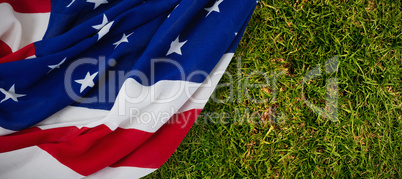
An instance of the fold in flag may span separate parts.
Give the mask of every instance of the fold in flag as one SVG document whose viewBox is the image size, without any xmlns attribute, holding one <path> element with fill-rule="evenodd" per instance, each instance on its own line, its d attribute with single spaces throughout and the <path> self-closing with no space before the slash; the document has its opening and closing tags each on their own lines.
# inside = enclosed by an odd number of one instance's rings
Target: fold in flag
<svg viewBox="0 0 402 179">
<path fill-rule="evenodd" d="M 160 167 L 171 156 L 187 133 L 206 103 L 229 63 L 258 1 L 241 0 L 51 0 L 0 0 L 0 178 L 76 178 L 88 177 L 105 178 L 133 178 L 145 176 Z"/>
</svg>

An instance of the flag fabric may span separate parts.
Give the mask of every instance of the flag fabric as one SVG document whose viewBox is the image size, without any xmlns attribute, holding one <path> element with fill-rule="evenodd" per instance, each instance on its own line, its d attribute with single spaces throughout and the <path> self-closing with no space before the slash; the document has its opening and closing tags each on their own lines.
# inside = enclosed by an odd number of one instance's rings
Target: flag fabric
<svg viewBox="0 0 402 179">
<path fill-rule="evenodd" d="M 229 63 L 258 1 L 242 0 L 59 0 L 0 0 L 0 178 L 7 178 L 136 178 L 144 176 L 159 168 L 174 152 L 200 113 Z"/>
</svg>

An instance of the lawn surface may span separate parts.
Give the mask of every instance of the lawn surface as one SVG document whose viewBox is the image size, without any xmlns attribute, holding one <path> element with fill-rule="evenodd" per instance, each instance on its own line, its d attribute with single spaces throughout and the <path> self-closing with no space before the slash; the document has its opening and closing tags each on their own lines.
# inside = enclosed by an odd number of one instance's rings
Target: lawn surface
<svg viewBox="0 0 402 179">
<path fill-rule="evenodd" d="M 216 178 L 278 178 L 308 177 L 321 178 L 327 177 L 344 178 L 402 178 L 402 154 L 401 150 L 402 132 L 402 96 L 402 4 L 400 0 L 367 1 L 359 0 L 349 1 L 261 0 L 238 47 L 234 58 L 215 93 L 188 134 L 172 157 L 159 169 L 146 178 L 197 178 L 201 177 Z M 303 85 L 303 77 L 320 64 L 319 77 L 309 80 Z M 337 56 L 340 64 L 334 70 L 326 72 L 326 61 Z M 305 100 L 327 111 L 327 115 L 314 112 Z M 325 109 L 327 92 L 329 96 L 338 96 L 338 106 L 333 99 Z M 337 121 L 333 123 L 328 116 L 335 116 Z M 233 94 L 230 89 L 231 77 L 233 81 Z M 253 86 L 244 84 L 261 84 Z"/>
</svg>

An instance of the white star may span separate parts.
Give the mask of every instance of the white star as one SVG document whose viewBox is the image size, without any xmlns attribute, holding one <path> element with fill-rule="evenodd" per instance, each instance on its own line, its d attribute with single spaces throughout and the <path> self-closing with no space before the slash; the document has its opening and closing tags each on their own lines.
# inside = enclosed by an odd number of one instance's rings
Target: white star
<svg viewBox="0 0 402 179">
<path fill-rule="evenodd" d="M 27 95 L 25 94 L 19 94 L 15 93 L 15 85 L 14 83 L 8 91 L 4 90 L 6 89 L 0 88 L 0 92 L 2 92 L 5 96 L 6 97 L 2 100 L 0 102 L 1 103 L 11 98 L 13 101 L 18 102 L 18 99 L 16 98 L 22 97 Z"/>
<path fill-rule="evenodd" d="M 93 87 L 95 85 L 93 81 L 96 76 L 99 73 L 97 72 L 91 75 L 88 71 L 84 79 L 75 80 L 75 82 L 79 83 L 80 85 L 81 83 L 80 93 L 81 93 L 88 87 Z"/>
<path fill-rule="evenodd" d="M 75 1 L 76 0 L 72 0 L 72 2 L 68 5 L 65 7 L 70 7 Z"/>
<path fill-rule="evenodd" d="M 114 21 L 109 22 L 106 15 L 104 14 L 103 18 L 102 23 L 98 25 L 92 26 L 94 29 L 99 30 L 98 35 L 98 41 L 105 35 L 108 33 L 110 29 L 114 22 Z"/>
<path fill-rule="evenodd" d="M 128 40 L 129 35 L 130 36 L 135 32 L 131 33 L 128 35 L 126 36 L 123 32 L 123 34 L 122 38 L 118 41 L 112 44 L 116 46 L 114 47 L 117 48 L 121 43 L 126 42 L 128 43 L 129 41 Z"/>
<path fill-rule="evenodd" d="M 209 12 L 208 13 L 206 16 L 207 17 L 210 13 L 214 12 L 214 11 L 219 13 L 220 12 L 219 7 L 219 6 L 223 1 L 224 0 L 217 0 L 215 4 L 212 6 L 208 8 L 205 8 L 205 10 Z"/>
<path fill-rule="evenodd" d="M 170 44 L 170 48 L 166 55 L 166 56 L 172 54 L 172 53 L 176 53 L 180 55 L 182 55 L 181 49 L 183 45 L 187 42 L 187 40 L 183 42 L 179 42 L 179 36 L 174 40 L 176 41 L 174 41 Z"/>
<path fill-rule="evenodd" d="M 67 57 L 65 57 L 60 63 L 53 65 L 48 65 L 48 66 L 51 70 L 47 73 L 49 73 L 56 68 L 60 68 L 61 65 L 66 61 Z"/>
<path fill-rule="evenodd" d="M 106 4 L 109 2 L 106 0 L 87 0 L 86 2 L 90 3 L 94 3 L 94 9 L 95 9 L 102 4 Z"/>
<path fill-rule="evenodd" d="M 105 26 L 108 22 L 107 16 L 104 14 L 103 18 L 102 23 L 98 25 L 92 26 L 94 29 L 99 30 Z"/>
<path fill-rule="evenodd" d="M 238 32 L 235 32 L 235 36 L 237 36 Z"/>
<path fill-rule="evenodd" d="M 105 35 L 109 32 L 112 25 L 113 25 L 114 21 L 111 21 L 111 22 L 104 26 L 98 33 L 98 41 Z"/>
</svg>

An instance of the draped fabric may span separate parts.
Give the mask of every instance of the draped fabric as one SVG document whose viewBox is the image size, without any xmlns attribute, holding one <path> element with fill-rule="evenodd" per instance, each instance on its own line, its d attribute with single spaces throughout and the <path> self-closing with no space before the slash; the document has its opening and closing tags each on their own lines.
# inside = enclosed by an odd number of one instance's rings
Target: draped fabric
<svg viewBox="0 0 402 179">
<path fill-rule="evenodd" d="M 231 59 L 258 1 L 242 0 L 69 0 L 0 0 L 0 178 L 80 178 L 85 177 L 108 178 L 133 178 L 145 176 L 160 167 L 174 152 L 193 124 L 209 98 Z"/>
</svg>

